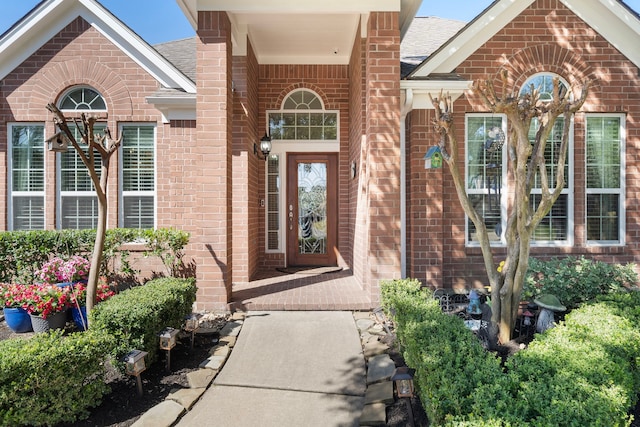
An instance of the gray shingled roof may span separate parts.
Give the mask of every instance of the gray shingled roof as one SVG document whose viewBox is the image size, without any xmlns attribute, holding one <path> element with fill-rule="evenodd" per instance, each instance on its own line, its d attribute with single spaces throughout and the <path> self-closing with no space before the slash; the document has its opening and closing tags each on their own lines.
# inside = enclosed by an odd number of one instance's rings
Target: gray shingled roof
<svg viewBox="0 0 640 427">
<path fill-rule="evenodd" d="M 401 43 L 401 75 L 405 76 L 430 55 L 465 26 L 465 22 L 430 16 L 431 17 L 415 17 L 412 23 Z M 196 36 L 188 38 L 157 44 L 153 46 L 157 51 L 194 82 L 196 81 Z"/>
<path fill-rule="evenodd" d="M 196 40 L 195 36 L 193 37 L 157 44 L 153 46 L 157 51 L 180 70 L 184 74 L 194 82 L 196 81 Z"/>
<path fill-rule="evenodd" d="M 413 21 L 401 43 L 401 74 L 403 77 L 409 74 L 412 70 L 464 27 L 466 22 L 430 16 L 428 17 L 416 17 Z"/>
</svg>

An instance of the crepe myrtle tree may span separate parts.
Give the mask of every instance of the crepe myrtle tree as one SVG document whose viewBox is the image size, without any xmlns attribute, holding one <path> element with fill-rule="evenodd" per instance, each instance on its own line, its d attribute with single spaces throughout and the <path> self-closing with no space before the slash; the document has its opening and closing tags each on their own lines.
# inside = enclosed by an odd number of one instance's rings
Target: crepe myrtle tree
<svg viewBox="0 0 640 427">
<path fill-rule="evenodd" d="M 546 102 L 541 102 L 539 91 L 532 86 L 527 90 L 520 93 L 509 91 L 507 73 L 500 73 L 501 91 L 497 91 L 492 80 L 477 81 L 473 87 L 473 93 L 479 97 L 488 111 L 505 115 L 509 123 L 508 137 L 505 141 L 511 187 L 507 204 L 507 221 L 505 233 L 506 247 L 506 256 L 503 267 L 498 271 L 491 246 L 488 232 L 483 217 L 474 208 L 467 194 L 464 178 L 460 172 L 465 160 L 459 159 L 458 141 L 455 130 L 452 100 L 449 96 L 430 97 L 435 109 L 434 128 L 439 137 L 439 147 L 447 164 L 460 202 L 466 214 L 474 224 L 491 288 L 492 322 L 498 326 L 498 340 L 502 343 L 509 341 L 514 327 L 519 303 L 527 270 L 532 236 L 538 224 L 547 215 L 560 194 L 565 182 L 564 170 L 568 148 L 570 126 L 575 113 L 585 102 L 590 82 L 583 83 L 580 98 L 573 99 L 573 88 L 565 88 L 556 77 L 553 82 L 553 98 Z M 555 183 L 544 155 L 548 138 L 559 115 L 564 117 L 561 141 L 555 165 Z M 531 203 L 531 194 L 536 182 L 541 192 L 538 203 Z M 530 134 L 535 135 L 532 141 Z"/>
<path fill-rule="evenodd" d="M 110 156 L 119 148 L 122 138 L 113 139 L 107 127 L 102 134 L 94 134 L 94 126 L 97 120 L 96 116 L 88 116 L 83 112 L 79 118 L 68 118 L 51 102 L 46 108 L 54 115 L 54 122 L 62 135 L 58 134 L 54 137 L 66 138 L 76 151 L 85 166 L 93 184 L 98 201 L 98 217 L 94 247 L 91 259 L 87 288 L 86 308 L 88 313 L 92 310 L 96 302 L 98 280 L 106 233 L 107 203 L 107 188 Z M 70 122 L 75 125 L 80 136 L 80 141 L 76 140 L 74 134 L 69 127 Z M 87 148 L 86 153 L 79 144 L 84 144 Z M 100 174 L 96 171 L 99 165 Z M 96 151 L 100 156 L 96 159 Z"/>
</svg>

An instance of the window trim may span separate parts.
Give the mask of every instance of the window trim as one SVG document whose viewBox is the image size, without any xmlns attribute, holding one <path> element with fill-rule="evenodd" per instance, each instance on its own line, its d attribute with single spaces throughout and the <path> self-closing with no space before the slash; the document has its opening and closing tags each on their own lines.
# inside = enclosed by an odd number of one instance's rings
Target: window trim
<svg viewBox="0 0 640 427">
<path fill-rule="evenodd" d="M 124 197 L 137 195 L 153 197 L 153 208 L 154 214 L 153 229 L 157 229 L 158 221 L 158 131 L 158 127 L 156 122 L 122 122 L 118 124 L 118 135 L 123 135 L 123 127 L 153 127 L 153 133 L 154 177 L 154 191 L 123 191 L 123 160 L 124 138 L 118 149 L 118 226 L 123 228 L 124 220 Z"/>
<path fill-rule="evenodd" d="M 626 113 L 601 113 L 593 112 L 585 114 L 584 123 L 584 133 L 585 137 L 584 144 L 584 150 L 585 154 L 584 158 L 585 182 L 584 189 L 585 193 L 584 198 L 584 218 L 585 224 L 584 229 L 586 246 L 591 247 L 618 247 L 625 246 L 626 242 L 626 205 L 625 201 L 626 189 L 626 147 L 627 143 L 626 130 Z M 587 124 L 589 117 L 596 118 L 616 117 L 620 119 L 620 187 L 617 192 L 619 197 L 619 225 L 620 237 L 618 241 L 588 240 L 587 219 L 587 196 L 590 194 L 616 194 L 615 190 L 607 189 L 611 191 L 602 191 L 605 189 L 594 189 L 590 190 L 587 186 Z"/>
<path fill-rule="evenodd" d="M 47 208 L 46 197 L 47 164 L 46 157 L 47 150 L 44 149 L 44 145 L 47 137 L 46 132 L 46 127 L 44 122 L 33 121 L 35 122 L 7 122 L 7 131 L 7 230 L 11 231 L 15 231 L 15 227 L 13 215 L 14 209 L 13 197 L 23 195 L 41 196 L 43 200 L 43 229 L 46 229 Z M 12 138 L 13 132 L 13 128 L 19 126 L 42 126 L 44 139 L 42 140 L 44 155 L 43 160 L 43 190 L 31 192 L 29 191 L 13 191 L 13 143 Z"/>
</svg>

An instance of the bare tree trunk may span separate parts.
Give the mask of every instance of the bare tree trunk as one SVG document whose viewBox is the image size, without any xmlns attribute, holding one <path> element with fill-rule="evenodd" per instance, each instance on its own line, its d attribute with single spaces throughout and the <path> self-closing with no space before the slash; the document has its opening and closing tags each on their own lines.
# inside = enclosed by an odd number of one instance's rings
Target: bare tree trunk
<svg viewBox="0 0 640 427">
<path fill-rule="evenodd" d="M 560 89 L 559 80 L 554 78 L 553 99 L 547 103 L 541 103 L 537 92 L 532 87 L 530 92 L 518 95 L 507 91 L 507 77 L 504 72 L 501 76 L 502 89 L 501 96 L 497 94 L 491 81 L 478 82 L 473 89 L 479 95 L 490 112 L 506 114 L 511 131 L 507 142 L 508 166 L 513 178 L 513 193 L 511 197 L 505 234 L 507 252 L 502 272 L 497 271 L 491 245 L 483 218 L 475 210 L 469 199 L 464 179 L 460 172 L 457 155 L 458 145 L 453 124 L 452 102 L 449 97 L 430 98 L 435 110 L 434 128 L 440 136 L 439 146 L 448 165 L 461 206 L 475 227 L 491 289 L 492 321 L 499 329 L 499 341 L 504 343 L 510 340 L 517 316 L 517 312 L 528 268 L 531 240 L 536 227 L 547 214 L 560 195 L 565 182 L 564 169 L 568 147 L 569 128 L 573 116 L 586 100 L 589 82 L 584 85 L 580 99 L 573 101 L 569 96 L 571 90 L 564 92 Z M 546 142 L 559 115 L 564 115 L 564 127 L 556 167 L 555 187 L 550 189 L 544 155 Z M 540 203 L 532 208 L 529 199 L 537 176 L 540 184 Z M 529 132 L 533 118 L 538 118 L 538 127 L 533 143 L 529 138 Z"/>
<path fill-rule="evenodd" d="M 85 166 L 94 186 L 98 202 L 98 221 L 87 286 L 87 299 L 86 304 L 87 314 L 91 311 L 96 303 L 98 282 L 106 233 L 108 205 L 107 198 L 107 188 L 110 156 L 118 149 L 122 138 L 113 139 L 107 127 L 103 135 L 95 135 L 93 131 L 96 118 L 91 116 L 87 117 L 83 112 L 79 121 L 76 117 L 72 120 L 82 135 L 82 143 L 86 144 L 88 153 L 85 154 L 68 126 L 66 117 L 53 103 L 47 104 L 47 109 L 54 114 L 54 122 L 70 141 Z M 100 152 L 101 164 L 101 172 L 99 176 L 96 170 L 96 157 L 93 150 Z"/>
</svg>

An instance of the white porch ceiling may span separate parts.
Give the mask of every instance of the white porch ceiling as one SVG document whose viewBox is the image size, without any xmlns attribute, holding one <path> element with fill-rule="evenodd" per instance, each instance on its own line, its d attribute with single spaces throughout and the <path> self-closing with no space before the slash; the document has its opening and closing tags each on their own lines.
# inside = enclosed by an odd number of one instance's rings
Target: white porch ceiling
<svg viewBox="0 0 640 427">
<path fill-rule="evenodd" d="M 301 0 L 176 0 L 195 29 L 197 28 L 197 11 L 227 11 L 232 23 L 233 55 L 246 55 L 248 38 L 260 64 L 347 64 L 360 22 L 364 33 L 370 11 L 399 11 L 401 31 L 403 35 L 423 0 L 325 0 L 321 2 L 312 2 Z"/>
</svg>

